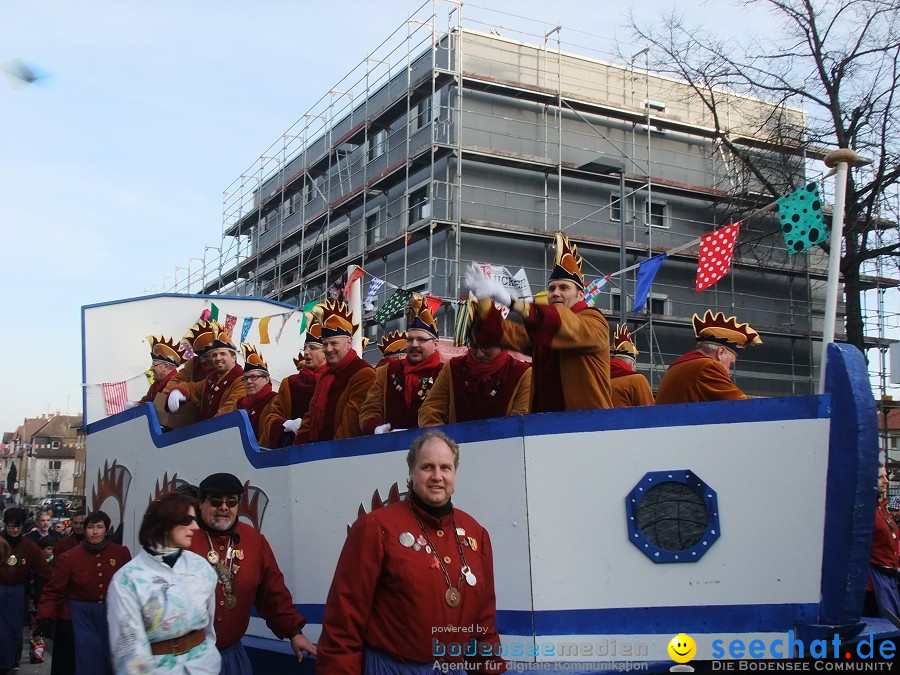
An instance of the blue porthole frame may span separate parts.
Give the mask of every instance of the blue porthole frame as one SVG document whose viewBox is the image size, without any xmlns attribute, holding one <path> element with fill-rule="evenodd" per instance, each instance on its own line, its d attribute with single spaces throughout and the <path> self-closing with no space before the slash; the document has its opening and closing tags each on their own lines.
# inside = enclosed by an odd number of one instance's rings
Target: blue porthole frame
<svg viewBox="0 0 900 675">
<path fill-rule="evenodd" d="M 626 509 L 629 540 L 654 563 L 687 563 L 699 561 L 718 539 L 721 533 L 718 511 L 717 494 L 711 487 L 690 470 L 648 471 L 626 497 Z M 685 484 L 699 491 L 709 515 L 706 532 L 693 547 L 675 552 L 660 548 L 649 541 L 637 525 L 637 515 L 640 504 L 649 489 L 663 482 L 676 482 Z"/>
</svg>

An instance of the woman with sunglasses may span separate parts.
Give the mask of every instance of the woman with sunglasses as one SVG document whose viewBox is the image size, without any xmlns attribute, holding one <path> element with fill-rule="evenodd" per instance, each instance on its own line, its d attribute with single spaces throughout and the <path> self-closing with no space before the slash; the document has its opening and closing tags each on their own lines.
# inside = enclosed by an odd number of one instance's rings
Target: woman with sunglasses
<svg viewBox="0 0 900 675">
<path fill-rule="evenodd" d="M 153 673 L 205 675 L 218 675 L 221 661 L 216 645 L 214 625 L 216 575 L 205 560 L 188 550 L 197 529 L 195 500 L 181 493 L 171 493 L 150 503 L 138 532 L 142 550 L 114 575 L 108 596 L 107 613 L 113 664 L 116 673 Z"/>
<path fill-rule="evenodd" d="M 53 637 L 54 643 L 51 665 L 51 675 L 99 675 L 112 673 L 108 637 L 105 600 L 112 576 L 132 559 L 128 549 L 109 540 L 111 521 L 108 515 L 102 511 L 95 511 L 85 518 L 84 538 L 81 544 L 63 553 L 54 561 L 52 578 L 45 588 L 36 615 L 37 627 L 33 634 L 37 636 Z"/>
<path fill-rule="evenodd" d="M 23 628 L 26 605 L 26 595 L 30 581 L 32 590 L 37 591 L 50 577 L 51 569 L 37 544 L 23 536 L 23 528 L 27 515 L 22 507 L 13 507 L 5 510 L 3 517 L 5 528 L 1 536 L 7 544 L 8 552 L 0 561 L 0 675 L 4 675 L 18 665 L 23 643 Z"/>
</svg>

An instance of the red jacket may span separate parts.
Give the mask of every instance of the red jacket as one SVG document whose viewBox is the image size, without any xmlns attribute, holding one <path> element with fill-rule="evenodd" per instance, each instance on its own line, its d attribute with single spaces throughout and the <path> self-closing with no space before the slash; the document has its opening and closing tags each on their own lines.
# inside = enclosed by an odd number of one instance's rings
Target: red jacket
<svg viewBox="0 0 900 675">
<path fill-rule="evenodd" d="M 82 544 L 66 551 L 54 561 L 53 574 L 50 581 L 44 588 L 37 611 L 36 620 L 53 619 L 71 620 L 68 600 L 100 603 L 104 601 L 113 575 L 132 558 L 127 547 L 110 542 L 100 552 L 90 552 Z"/>
<path fill-rule="evenodd" d="M 450 558 L 445 567 L 455 588 L 460 582 L 461 561 L 459 547 L 477 581 L 472 587 L 463 580 L 460 587 L 461 600 L 457 607 L 450 607 L 444 599 L 448 588 L 444 573 L 431 553 L 402 545 L 400 535 L 424 536 L 409 501 L 402 501 L 374 511 L 359 518 L 352 527 L 340 556 L 325 607 L 322 634 L 318 645 L 317 670 L 330 675 L 358 675 L 362 673 L 366 646 L 381 650 L 396 658 L 419 663 L 488 661 L 498 664 L 498 669 L 489 672 L 504 672 L 503 659 L 498 656 L 500 641 L 495 625 L 495 602 L 492 549 L 488 533 L 469 515 L 458 509 L 438 520 L 418 509 L 419 515 L 438 556 Z M 475 638 L 480 650 L 489 648 L 494 657 L 450 657 L 446 643 L 464 644 Z M 456 632 L 433 633 L 433 627 L 449 627 L 463 629 Z M 446 653 L 442 657 L 434 654 L 444 646 Z M 465 534 L 454 535 L 454 524 Z M 475 546 L 460 543 L 468 538 Z M 475 627 L 474 635 L 466 630 Z"/>
<path fill-rule="evenodd" d="M 259 615 L 278 638 L 291 637 L 300 631 L 307 621 L 296 611 L 291 594 L 285 585 L 284 578 L 269 544 L 265 537 L 250 525 L 239 522 L 234 530 L 238 540 L 232 545 L 235 555 L 233 562 L 235 607 L 228 609 L 223 602 L 225 597 L 221 582 L 216 585 L 216 610 L 215 625 L 218 649 L 223 650 L 238 642 L 248 630 L 251 609 L 254 605 Z M 220 559 L 225 560 L 230 536 L 224 533 L 218 534 L 202 529 L 193 535 L 190 550 L 205 558 L 210 551 L 210 539 Z"/>
<path fill-rule="evenodd" d="M 10 557 L 0 567 L 0 585 L 9 586 L 14 586 L 23 584 L 33 575 L 39 586 L 47 582 L 50 578 L 52 569 L 46 561 L 43 551 L 33 542 L 22 535 L 15 544 L 7 538 L 11 548 Z M 15 555 L 16 561 L 15 565 L 9 565 L 8 561 Z"/>
</svg>

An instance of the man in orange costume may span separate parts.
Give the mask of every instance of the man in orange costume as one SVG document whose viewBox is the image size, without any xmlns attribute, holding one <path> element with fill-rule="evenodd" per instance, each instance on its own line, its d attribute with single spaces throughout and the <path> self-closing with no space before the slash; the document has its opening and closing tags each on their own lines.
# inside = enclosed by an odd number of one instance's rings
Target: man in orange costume
<svg viewBox="0 0 900 675">
<path fill-rule="evenodd" d="M 360 411 L 360 426 L 364 434 L 378 434 L 396 430 L 418 428 L 418 415 L 420 407 L 431 389 L 442 368 L 437 345 L 438 334 L 437 323 L 423 296 L 415 293 L 410 298 L 407 312 L 406 359 L 392 359 L 377 368 L 374 382 Z"/>
<path fill-rule="evenodd" d="M 613 405 L 617 407 L 645 406 L 654 404 L 654 399 L 652 391 L 646 377 L 635 370 L 635 363 L 638 351 L 626 326 L 619 325 L 615 334 L 610 354 L 610 371 Z"/>
<path fill-rule="evenodd" d="M 559 232 L 555 236 L 556 259 L 548 284 L 547 306 L 514 299 L 505 287 L 486 277 L 474 266 L 466 272 L 466 282 L 470 291 L 479 299 L 474 324 L 478 332 L 478 343 L 485 346 L 500 345 L 532 356 L 532 392 L 531 413 L 612 408 L 609 362 L 609 325 L 599 310 L 587 305 L 584 300 L 584 278 L 581 271 L 582 259 L 566 236 Z M 521 323 L 505 319 L 493 301 L 507 306 L 522 317 Z"/>
<path fill-rule="evenodd" d="M 675 360 L 661 380 L 656 397 L 656 405 L 666 404 L 743 399 L 749 398 L 732 381 L 729 373 L 739 354 L 746 347 L 762 344 L 759 334 L 747 324 L 739 324 L 734 316 L 726 318 L 721 311 L 714 315 L 711 310 L 707 310 L 702 319 L 695 313 L 693 317 L 693 324 L 698 347 Z"/>
<path fill-rule="evenodd" d="M 290 446 L 304 416 L 308 410 L 317 382 L 327 367 L 322 340 L 322 330 L 318 322 L 312 321 L 307 330 L 303 350 L 299 357 L 293 360 L 299 372 L 282 380 L 281 384 L 266 413 L 263 436 L 259 441 L 260 445 L 272 448 Z"/>
<path fill-rule="evenodd" d="M 323 346 L 327 367 L 317 383 L 308 412 L 304 416 L 294 441 L 294 445 L 313 442 L 354 437 L 362 435 L 359 424 L 359 412 L 375 377 L 374 369 L 355 352 L 351 345 L 352 336 L 358 328 L 358 324 L 353 324 L 350 310 L 344 302 L 328 300 L 318 305 L 311 311 L 322 327 Z"/>
<path fill-rule="evenodd" d="M 161 393 L 172 378 L 176 376 L 178 367 L 185 361 L 182 345 L 176 345 L 172 339 L 161 336 L 149 336 L 145 339 L 151 344 L 151 369 L 154 375 L 154 381 L 150 386 L 146 395 L 136 403 L 153 402 L 157 394 Z"/>
</svg>

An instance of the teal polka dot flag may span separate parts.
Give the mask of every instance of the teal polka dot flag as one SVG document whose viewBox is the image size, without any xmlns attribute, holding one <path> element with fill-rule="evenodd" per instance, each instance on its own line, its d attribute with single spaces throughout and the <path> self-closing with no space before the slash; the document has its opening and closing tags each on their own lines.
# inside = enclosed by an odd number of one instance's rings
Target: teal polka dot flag
<svg viewBox="0 0 900 675">
<path fill-rule="evenodd" d="M 789 194 L 779 198 L 776 202 L 782 229 L 787 249 L 790 254 L 801 252 L 825 241 L 828 236 L 828 230 L 823 216 L 822 207 L 817 183 L 811 182 Z"/>
</svg>

